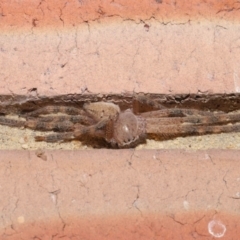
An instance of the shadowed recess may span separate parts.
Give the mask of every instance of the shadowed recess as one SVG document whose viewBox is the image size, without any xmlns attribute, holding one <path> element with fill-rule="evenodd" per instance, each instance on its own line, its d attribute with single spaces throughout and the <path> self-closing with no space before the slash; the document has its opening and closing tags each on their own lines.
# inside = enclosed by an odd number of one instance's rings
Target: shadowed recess
<svg viewBox="0 0 240 240">
<path fill-rule="evenodd" d="M 31 129 L 35 131 L 50 132 L 48 135 L 36 132 L 30 135 L 34 138 L 36 142 L 61 143 L 77 140 L 88 146 L 102 147 L 125 148 L 135 147 L 142 143 L 147 143 L 147 139 L 162 140 L 173 139 L 177 137 L 227 133 L 237 133 L 240 131 L 239 122 L 240 116 L 239 111 L 232 110 L 239 110 L 239 95 L 195 95 L 191 94 L 175 95 L 127 94 L 122 96 L 114 95 L 91 95 L 55 96 L 55 98 L 42 98 L 40 97 L 29 99 L 23 96 L 16 97 L 15 104 L 13 99 L 6 96 L 2 96 L 2 104 L 0 112 L 3 116 L 0 117 L 0 124 L 4 126 L 19 128 L 19 130 L 27 128 Z M 21 140 L 21 142 L 33 142 L 29 140 Z"/>
<path fill-rule="evenodd" d="M 111 102 L 118 105 L 122 111 L 132 107 L 134 96 L 142 95 L 147 97 L 150 100 L 162 105 L 167 108 L 191 108 L 201 110 L 222 111 L 227 112 L 239 110 L 240 102 L 240 93 L 224 94 L 187 94 L 160 94 L 142 93 L 104 94 L 88 94 L 73 94 L 50 96 L 51 97 L 38 95 L 36 96 L 29 94 L 28 96 L 24 95 L 0 95 L 0 113 L 5 114 L 17 114 L 24 112 L 33 111 L 48 105 L 82 107 L 84 103 L 101 101 L 106 102 Z M 154 106 L 150 107 L 147 103 L 141 105 L 139 111 L 143 112 L 153 110 Z M 38 91 L 35 88 L 34 91 Z"/>
</svg>

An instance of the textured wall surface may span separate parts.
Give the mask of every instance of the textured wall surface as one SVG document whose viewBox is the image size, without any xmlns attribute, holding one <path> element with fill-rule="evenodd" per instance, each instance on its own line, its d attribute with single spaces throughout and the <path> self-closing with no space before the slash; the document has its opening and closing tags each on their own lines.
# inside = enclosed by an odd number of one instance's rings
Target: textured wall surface
<svg viewBox="0 0 240 240">
<path fill-rule="evenodd" d="M 87 1 L 83 0 L 59 1 L 55 0 L 45 1 L 13 1 L 3 0 L 0 4 L 0 55 L 1 73 L 0 94 L 27 94 L 31 88 L 37 88 L 39 95 L 49 95 L 90 92 L 95 93 L 121 93 L 127 91 L 160 93 L 219 92 L 240 92 L 240 29 L 239 25 L 240 15 L 240 3 L 235 1 L 192 1 L 153 0 L 133 1 Z"/>
<path fill-rule="evenodd" d="M 240 86 L 240 2 L 227 0 L 221 1 L 139 0 L 67 0 L 0 0 L 0 94 L 50 96 L 61 94 L 145 92 L 170 94 L 179 93 L 239 93 Z M 39 158 L 34 151 L 0 151 L 0 240 L 37 240 L 58 239 L 87 240 L 138 239 L 147 240 L 233 239 L 240 239 L 240 210 L 239 206 L 240 192 L 240 164 L 238 151 L 216 151 L 133 150 L 45 151 Z"/>
<path fill-rule="evenodd" d="M 37 157 L 34 152 L 15 151 L 1 151 L 0 156 L 0 195 L 1 217 L 0 221 L 1 239 L 17 240 L 22 239 L 84 239 L 88 240 L 137 239 L 147 240 L 152 239 L 186 240 L 199 239 L 213 239 L 217 237 L 223 239 L 238 239 L 240 234 L 239 200 L 240 196 L 239 184 L 240 180 L 240 163 L 237 151 L 204 151 L 196 153 L 177 150 L 151 150 L 147 151 L 123 150 L 92 150 L 88 151 L 46 151 L 44 159 Z"/>
</svg>

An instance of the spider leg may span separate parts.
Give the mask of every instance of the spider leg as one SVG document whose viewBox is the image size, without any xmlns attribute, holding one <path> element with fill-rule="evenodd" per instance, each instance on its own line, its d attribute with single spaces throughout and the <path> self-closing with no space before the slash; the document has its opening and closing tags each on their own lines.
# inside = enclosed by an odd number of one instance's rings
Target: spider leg
<svg viewBox="0 0 240 240">
<path fill-rule="evenodd" d="M 163 109 L 167 108 L 165 107 L 161 104 L 149 98 L 143 94 L 139 94 L 134 96 L 132 104 L 133 108 L 133 113 L 137 114 L 141 112 L 141 109 L 143 105 L 150 107 L 153 109 Z"/>
<path fill-rule="evenodd" d="M 23 115 L 28 117 L 32 116 L 33 117 L 46 114 L 57 113 L 64 113 L 70 115 L 86 115 L 86 112 L 84 110 L 76 108 L 77 107 L 65 106 L 47 106 L 38 109 L 31 112 L 26 113 Z"/>
<path fill-rule="evenodd" d="M 172 108 L 172 109 L 167 108 L 160 103 L 156 100 L 154 100 L 143 94 L 137 94 L 139 95 L 135 95 L 133 101 L 132 106 L 133 104 L 133 110 L 134 114 L 140 115 L 145 118 L 150 117 L 179 117 L 195 115 L 206 116 L 210 116 L 214 114 L 213 112 L 204 111 L 193 109 Z M 149 106 L 149 108 L 154 109 L 151 111 L 146 111 L 142 112 L 140 111 L 142 106 L 141 105 Z"/>
<path fill-rule="evenodd" d="M 139 115 L 145 118 L 154 118 L 171 117 L 186 117 L 195 115 L 200 116 L 214 116 L 214 113 L 212 112 L 204 111 L 193 109 L 188 109 L 174 108 L 172 109 L 165 109 L 153 111 L 141 113 Z"/>
<path fill-rule="evenodd" d="M 67 141 L 76 139 L 80 139 L 80 140 L 85 137 L 86 138 L 104 138 L 105 140 L 106 133 L 107 121 L 105 120 L 103 120 L 98 123 L 94 125 L 90 126 L 85 126 L 80 124 L 76 124 L 75 126 L 75 130 L 73 132 L 63 133 L 50 134 L 45 136 L 36 136 L 35 139 L 37 141 L 56 142 L 63 141 Z"/>
<path fill-rule="evenodd" d="M 240 122 L 240 112 L 234 112 L 230 113 L 217 113 L 210 116 L 197 116 L 177 117 L 173 117 L 153 118 L 147 118 L 146 120 L 148 124 L 153 125 L 166 125 L 177 124 L 188 123 L 202 125 L 211 125 L 231 123 L 236 122 Z"/>
<path fill-rule="evenodd" d="M 22 127 L 29 128 L 34 130 L 45 131 L 52 131 L 50 130 L 62 132 L 68 131 L 72 131 L 74 128 L 74 123 L 69 121 L 55 121 L 49 122 L 41 121 L 42 118 L 39 119 L 35 118 L 30 119 L 26 120 L 27 121 L 13 119 L 5 117 L 0 117 L 0 125 L 3 125 L 11 127 Z"/>
<path fill-rule="evenodd" d="M 91 126 L 85 126 L 78 124 L 76 124 L 76 127 L 74 133 L 75 138 L 80 138 L 83 136 L 89 137 L 92 138 L 102 138 L 106 139 L 106 137 L 108 129 L 108 123 L 111 122 L 107 119 L 103 119 L 96 124 Z"/>
<path fill-rule="evenodd" d="M 55 121 L 49 122 L 41 121 L 42 118 L 38 119 L 30 119 L 25 122 L 24 127 L 29 128 L 34 130 L 45 131 L 51 131 L 51 130 L 60 132 L 73 131 L 74 127 L 74 123 L 73 123 L 69 121 Z"/>
<path fill-rule="evenodd" d="M 5 117 L 0 117 L 0 125 L 3 125 L 13 127 L 24 127 L 25 123 L 25 121 L 20 120 L 12 119 Z"/>
<path fill-rule="evenodd" d="M 175 136 L 190 135 L 195 135 L 212 134 L 221 133 L 236 132 L 240 132 L 240 123 L 235 123 L 237 124 L 225 125 L 212 125 L 212 126 L 188 124 L 186 125 L 166 125 L 168 126 L 160 125 L 156 126 L 155 124 L 147 124 L 146 127 L 146 133 L 156 135 L 160 137 L 166 138 Z"/>
<path fill-rule="evenodd" d="M 67 141 L 75 139 L 74 137 L 74 133 L 72 132 L 68 132 L 66 133 L 61 133 L 51 134 L 44 136 L 37 136 L 35 137 L 35 141 L 42 141 L 54 143 L 54 142 Z"/>
<path fill-rule="evenodd" d="M 28 117 L 27 120 L 46 122 L 62 122 L 66 121 L 71 122 L 75 124 L 76 123 L 80 123 L 86 125 L 91 125 L 95 123 L 96 123 L 96 121 L 88 116 L 82 115 L 63 115 L 59 116 L 47 116 L 35 118 L 31 117 Z"/>
</svg>

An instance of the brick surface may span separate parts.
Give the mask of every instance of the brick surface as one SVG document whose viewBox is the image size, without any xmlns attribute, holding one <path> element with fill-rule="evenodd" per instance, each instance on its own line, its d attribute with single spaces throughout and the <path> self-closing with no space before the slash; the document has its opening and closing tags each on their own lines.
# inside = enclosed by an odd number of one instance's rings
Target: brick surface
<svg viewBox="0 0 240 240">
<path fill-rule="evenodd" d="M 232 1 L 209 1 L 205 2 L 199 1 L 190 2 L 184 1 L 161 1 L 155 0 L 133 1 L 55 1 L 10 1 L 4 0 L 1 4 L 0 27 L 1 31 L 0 40 L 1 49 L 0 54 L 2 80 L 0 84 L 0 94 L 28 94 L 31 89 L 37 88 L 38 95 L 51 95 L 75 93 L 119 93 L 130 92 L 173 93 L 204 93 L 239 92 L 240 87 L 239 46 L 240 33 L 238 24 L 240 17 L 239 10 L 239 3 Z"/>
<path fill-rule="evenodd" d="M 215 236 L 220 236 L 224 239 L 238 239 L 240 232 L 239 223 L 239 181 L 240 163 L 237 151 L 210 151 L 195 152 L 158 150 L 116 150 L 92 150 L 87 151 L 50 151 L 44 152 L 48 160 L 37 157 L 35 152 L 21 151 L 0 151 L 1 172 L 0 177 L 1 212 L 2 216 L 0 223 L 2 231 L 2 239 L 46 239 L 50 239 L 51 235 L 58 239 L 178 239 L 211 239 Z"/>
<path fill-rule="evenodd" d="M 239 1 L 172 1 L 168 0 L 92 1 L 79 0 L 19 1 L 1 0 L 0 5 L 0 94 L 46 96 L 65 94 L 145 92 L 166 94 L 183 93 L 238 93 L 240 89 L 240 52 Z M 60 151 L 46 151 L 44 155 L 39 155 L 33 151 L 0 151 L 0 196 L 1 215 L 0 222 L 1 240 L 36 239 L 159 239 L 238 239 L 240 234 L 239 221 L 239 192 L 240 170 L 238 151 L 201 151 L 193 152 L 168 150 L 118 150 Z"/>
</svg>

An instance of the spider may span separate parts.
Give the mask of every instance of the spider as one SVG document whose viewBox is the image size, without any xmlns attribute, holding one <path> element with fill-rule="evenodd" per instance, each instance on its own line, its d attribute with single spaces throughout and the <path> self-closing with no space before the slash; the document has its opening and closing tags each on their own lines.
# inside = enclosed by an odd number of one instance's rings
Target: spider
<svg viewBox="0 0 240 240">
<path fill-rule="evenodd" d="M 148 138 L 166 139 L 179 136 L 196 135 L 229 132 L 240 132 L 240 112 L 236 111 L 227 113 L 221 112 L 216 112 L 204 111 L 193 109 L 171 108 L 165 108 L 161 105 L 143 96 L 134 97 L 132 109 L 121 111 L 118 105 L 110 102 L 105 102 L 85 103 L 82 108 L 71 107 L 67 106 L 48 106 L 23 114 L 24 120 L 17 120 L 9 118 L 5 116 L 0 117 L 0 124 L 15 127 L 26 127 L 34 130 L 47 131 L 55 131 L 56 133 L 35 137 L 35 141 L 57 142 L 64 141 L 68 141 L 76 139 L 83 141 L 86 139 L 102 139 L 113 147 L 124 148 L 134 147 Z M 146 112 L 139 112 L 140 104 L 146 104 L 151 106 L 154 110 Z M 65 115 L 56 115 L 58 112 Z"/>
</svg>

